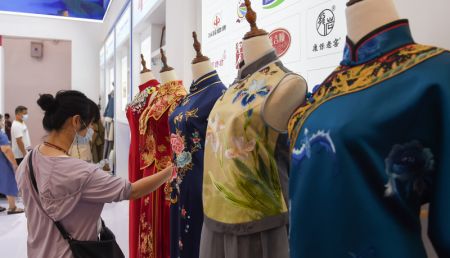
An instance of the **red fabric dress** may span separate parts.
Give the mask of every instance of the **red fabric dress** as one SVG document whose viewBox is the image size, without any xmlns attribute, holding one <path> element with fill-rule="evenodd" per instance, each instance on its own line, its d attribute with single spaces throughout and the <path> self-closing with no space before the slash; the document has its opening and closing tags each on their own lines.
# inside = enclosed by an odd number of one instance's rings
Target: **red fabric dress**
<svg viewBox="0 0 450 258">
<path fill-rule="evenodd" d="M 129 123 L 131 135 L 129 158 L 129 178 L 130 182 L 135 182 L 143 177 L 144 175 L 143 171 L 141 171 L 141 156 L 142 149 L 149 149 L 148 142 L 151 142 L 152 136 L 146 138 L 141 136 L 139 132 L 139 120 L 142 113 L 148 105 L 151 98 L 156 95 L 156 90 L 159 84 L 158 80 L 151 80 L 146 83 L 139 86 L 139 92 L 128 106 L 126 112 Z M 146 198 L 142 198 L 141 200 L 130 201 L 129 212 L 129 254 L 131 258 L 144 257 L 139 254 L 140 232 L 140 225 L 142 224 L 141 217 L 142 206 L 141 202 Z"/>
<path fill-rule="evenodd" d="M 168 120 L 171 113 L 186 95 L 185 89 L 181 81 L 174 81 L 159 86 L 156 96 L 150 100 L 146 108 L 143 112 L 140 118 L 139 129 L 141 135 L 147 135 L 147 139 L 153 139 L 151 143 L 153 147 L 153 155 L 149 155 L 154 161 L 154 165 L 155 171 L 145 168 L 144 173 L 156 173 L 172 164 L 172 153 L 170 141 L 170 132 Z M 159 189 L 151 194 L 148 201 L 144 202 L 151 205 L 150 209 L 152 217 L 152 224 L 140 224 L 144 227 L 141 233 L 141 245 L 145 245 L 147 251 L 143 257 L 160 258 L 170 258 L 170 193 L 167 192 L 168 186 Z M 150 234 L 142 235 L 142 232 L 150 232 Z"/>
</svg>

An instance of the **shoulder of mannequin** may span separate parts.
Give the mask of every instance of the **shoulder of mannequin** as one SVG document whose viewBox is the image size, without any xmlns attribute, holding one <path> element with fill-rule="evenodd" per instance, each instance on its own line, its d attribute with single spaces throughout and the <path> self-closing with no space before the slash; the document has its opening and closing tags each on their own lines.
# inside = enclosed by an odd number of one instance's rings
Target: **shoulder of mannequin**
<svg viewBox="0 0 450 258">
<path fill-rule="evenodd" d="M 281 80 L 280 85 L 288 85 L 302 87 L 307 87 L 307 83 L 305 79 L 301 76 L 297 74 L 293 73 L 292 74 L 288 74 L 286 77 Z"/>
</svg>

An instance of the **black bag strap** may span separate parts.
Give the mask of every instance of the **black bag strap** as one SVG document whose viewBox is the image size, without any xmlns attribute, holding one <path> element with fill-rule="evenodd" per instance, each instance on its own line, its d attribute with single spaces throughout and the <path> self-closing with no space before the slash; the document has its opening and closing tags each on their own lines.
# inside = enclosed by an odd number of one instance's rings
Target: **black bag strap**
<svg viewBox="0 0 450 258">
<path fill-rule="evenodd" d="M 71 235 L 66 231 L 62 224 L 58 221 L 53 220 L 45 211 L 41 205 L 40 201 L 39 200 L 39 191 L 38 189 L 34 171 L 32 161 L 33 156 L 33 152 L 32 150 L 29 154 L 28 161 L 29 173 L 32 185 L 35 190 L 38 197 L 38 205 L 45 215 L 51 219 L 65 240 L 71 240 L 73 239 Z"/>
</svg>

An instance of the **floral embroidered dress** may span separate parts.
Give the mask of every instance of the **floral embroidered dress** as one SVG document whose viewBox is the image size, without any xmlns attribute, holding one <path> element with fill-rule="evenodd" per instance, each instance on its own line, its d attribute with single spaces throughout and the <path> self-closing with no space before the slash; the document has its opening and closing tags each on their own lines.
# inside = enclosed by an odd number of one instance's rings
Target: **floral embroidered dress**
<svg viewBox="0 0 450 258">
<path fill-rule="evenodd" d="M 414 44 L 407 20 L 400 20 L 381 27 L 368 35 L 356 45 L 349 41 L 341 64 L 307 100 L 306 104 L 297 110 L 290 122 L 291 142 L 293 146 L 290 177 L 291 227 L 290 236 L 291 258 L 327 258 L 336 257 L 381 258 L 394 257 L 427 258 L 421 236 L 420 214 L 422 205 L 429 203 L 429 235 L 439 257 L 450 257 L 450 53 L 440 48 Z"/>
<path fill-rule="evenodd" d="M 143 177 L 146 173 L 141 169 L 142 165 L 142 157 L 146 157 L 149 150 L 155 147 L 150 143 L 154 142 L 153 135 L 141 135 L 139 132 L 139 120 L 142 113 L 147 106 L 150 100 L 154 95 L 159 84 L 159 82 L 155 80 L 151 80 L 139 87 L 140 92 L 136 95 L 131 103 L 127 107 L 126 112 L 129 123 L 131 135 L 129 155 L 129 178 L 130 182 L 135 182 Z M 142 212 L 142 208 L 145 204 L 143 200 L 149 197 L 145 197 L 140 200 L 130 200 L 129 213 L 129 252 L 130 258 L 143 257 L 138 251 L 140 244 L 140 228 L 145 225 L 151 222 L 140 219 L 145 216 Z"/>
<path fill-rule="evenodd" d="M 288 257 L 288 247 L 286 226 L 288 222 L 288 208 L 283 191 L 287 182 L 288 150 L 287 137 L 272 129 L 262 120 L 262 113 L 266 97 L 289 73 L 277 58 L 276 53 L 272 52 L 239 71 L 239 77 L 216 103 L 209 117 L 206 142 L 203 184 L 203 204 L 205 217 L 201 243 L 201 257 L 281 257 Z"/>
<path fill-rule="evenodd" d="M 203 222 L 202 187 L 203 177 L 204 145 L 209 114 L 217 99 L 222 95 L 226 88 L 221 81 L 216 70 L 201 77 L 191 85 L 190 92 L 183 100 L 171 115 L 169 119 L 171 132 L 171 139 L 172 149 L 174 153 L 174 162 L 177 168 L 177 174 L 171 183 L 171 208 L 170 212 L 171 222 L 171 258 L 199 258 L 200 239 Z"/>
<path fill-rule="evenodd" d="M 168 120 L 170 115 L 186 94 L 186 91 L 181 81 L 172 81 L 159 86 L 155 95 L 149 102 L 147 106 L 143 111 L 139 120 L 139 131 L 140 135 L 146 135 L 147 139 L 152 136 L 148 143 L 148 153 L 142 152 L 143 161 L 140 168 L 150 175 L 158 172 L 172 164 L 172 152 L 170 142 L 170 133 Z M 166 195 L 169 186 L 160 188 L 143 199 L 145 207 L 145 213 L 142 214 L 141 220 L 146 223 L 142 224 L 140 236 L 140 251 L 144 257 L 157 258 L 170 258 L 170 196 Z M 152 170 L 148 169 L 149 163 Z"/>
</svg>

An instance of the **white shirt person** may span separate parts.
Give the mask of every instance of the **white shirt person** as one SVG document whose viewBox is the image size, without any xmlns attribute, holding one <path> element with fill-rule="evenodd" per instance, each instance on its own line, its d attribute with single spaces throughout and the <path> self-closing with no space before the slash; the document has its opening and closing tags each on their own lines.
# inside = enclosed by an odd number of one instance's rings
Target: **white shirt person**
<svg viewBox="0 0 450 258">
<path fill-rule="evenodd" d="M 11 128 L 11 138 L 12 148 L 16 161 L 17 159 L 19 164 L 22 158 L 27 154 L 27 150 L 31 149 L 31 142 L 28 128 L 25 122 L 28 118 L 28 111 L 26 107 L 20 106 L 16 108 L 16 118 L 13 122 Z"/>
</svg>

